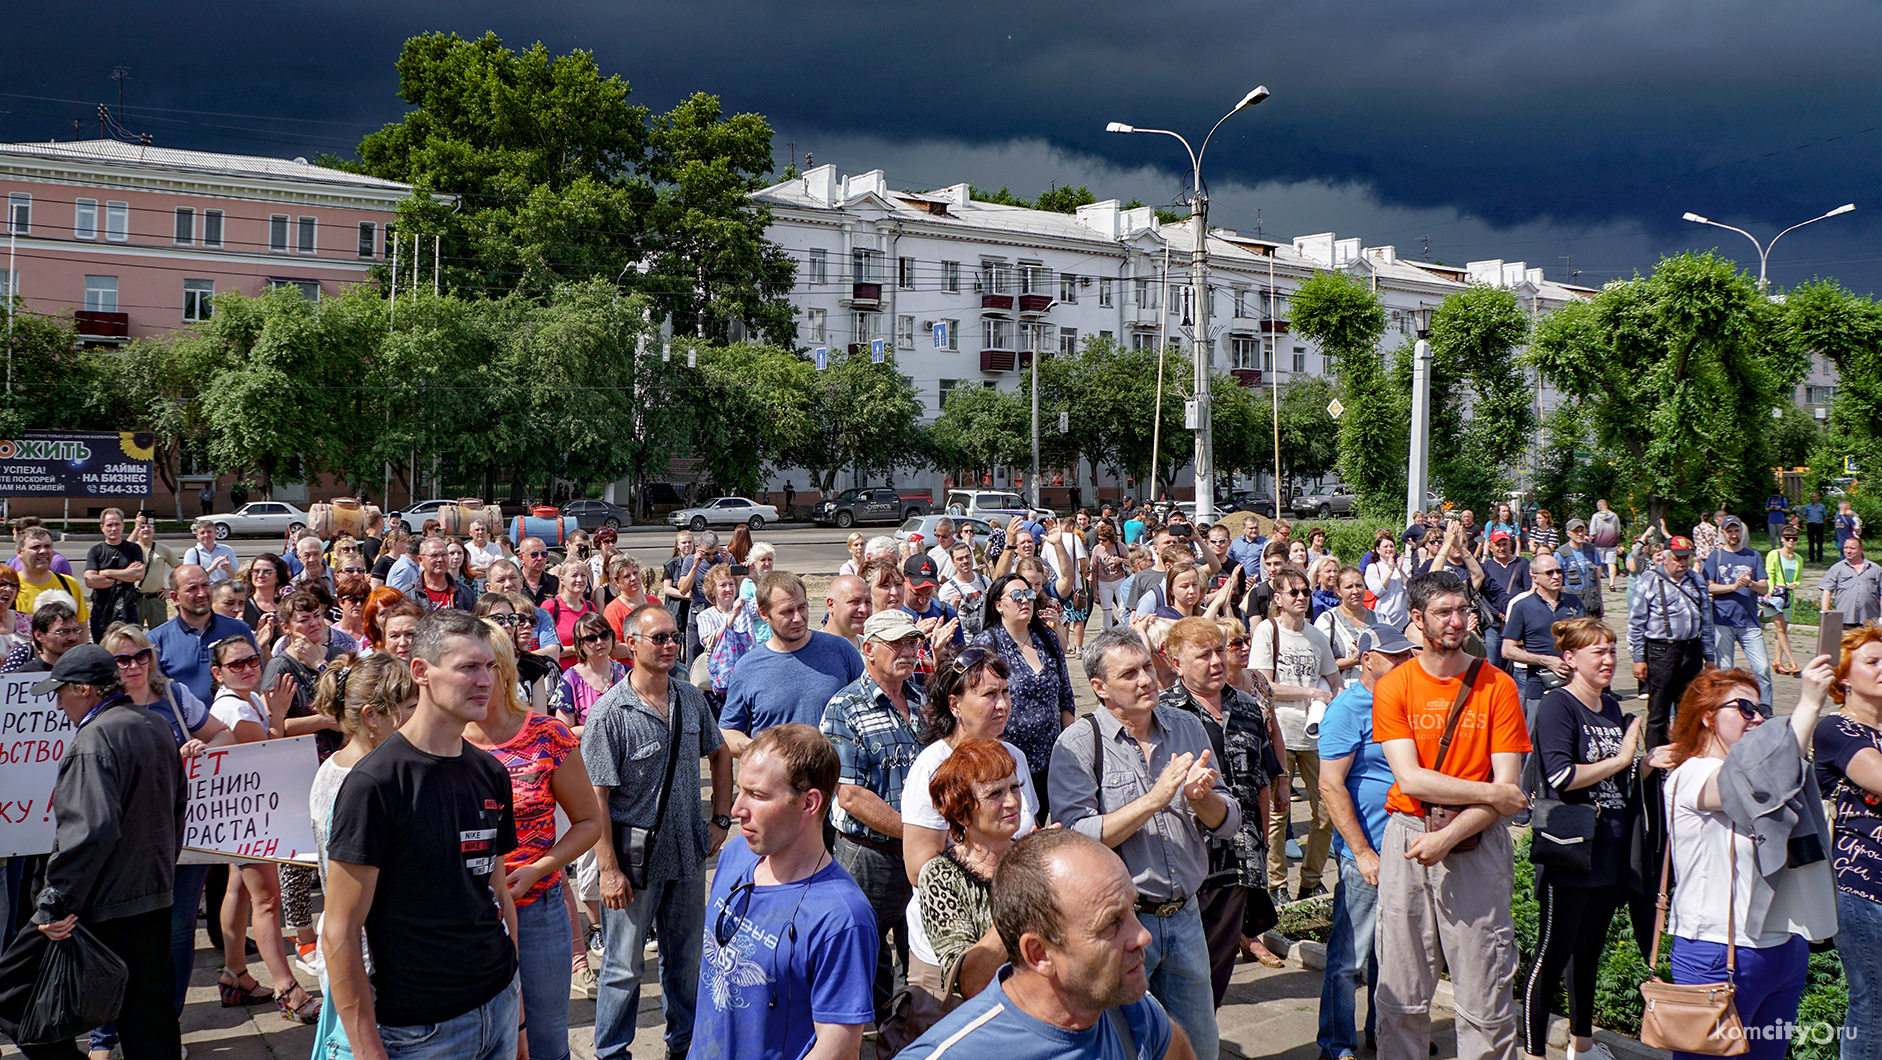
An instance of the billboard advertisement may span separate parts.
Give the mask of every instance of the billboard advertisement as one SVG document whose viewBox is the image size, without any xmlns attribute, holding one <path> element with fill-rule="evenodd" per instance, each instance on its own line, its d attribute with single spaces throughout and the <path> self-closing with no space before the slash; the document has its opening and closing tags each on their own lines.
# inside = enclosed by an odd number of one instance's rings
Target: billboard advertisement
<svg viewBox="0 0 1882 1060">
<path fill-rule="evenodd" d="M 155 438 L 150 432 L 30 432 L 18 438 L 0 438 L 0 494 L 15 497 L 142 498 L 151 496 Z"/>
</svg>

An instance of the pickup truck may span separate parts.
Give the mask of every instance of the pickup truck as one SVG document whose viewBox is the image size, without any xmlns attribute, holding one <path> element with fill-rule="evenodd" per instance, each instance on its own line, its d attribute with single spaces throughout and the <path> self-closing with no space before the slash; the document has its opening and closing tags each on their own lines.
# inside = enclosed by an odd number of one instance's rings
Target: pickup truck
<svg viewBox="0 0 1882 1060">
<path fill-rule="evenodd" d="M 930 510 L 930 499 L 924 494 L 904 494 L 888 487 L 865 487 L 846 490 L 833 499 L 822 502 L 814 508 L 813 517 L 817 524 L 847 528 L 860 523 L 900 523 L 912 518 L 928 514 Z"/>
<path fill-rule="evenodd" d="M 1311 492 L 1298 495 L 1292 500 L 1291 507 L 1297 518 L 1328 518 L 1334 516 L 1347 516 L 1355 514 L 1355 497 L 1343 484 L 1320 486 Z"/>
<path fill-rule="evenodd" d="M 947 495 L 945 507 L 947 515 L 980 519 L 996 527 L 1004 528 L 1013 517 L 1032 518 L 1036 511 L 1028 507 L 1018 494 L 1008 491 L 976 490 L 950 490 Z"/>
</svg>

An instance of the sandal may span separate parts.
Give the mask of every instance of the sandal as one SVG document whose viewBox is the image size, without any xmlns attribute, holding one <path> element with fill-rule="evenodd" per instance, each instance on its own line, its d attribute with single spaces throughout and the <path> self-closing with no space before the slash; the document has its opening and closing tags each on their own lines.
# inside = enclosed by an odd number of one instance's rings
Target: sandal
<svg viewBox="0 0 1882 1060">
<path fill-rule="evenodd" d="M 1257 950 L 1255 945 L 1244 941 L 1240 946 L 1241 958 L 1246 961 L 1257 961 L 1266 967 L 1275 968 L 1285 967 L 1285 960 L 1263 948 Z"/>
<path fill-rule="evenodd" d="M 276 999 L 281 1016 L 284 1020 L 306 1024 L 312 1024 L 318 1021 L 321 1008 L 322 998 L 308 992 L 302 987 L 296 984 L 289 993 L 282 995 Z M 290 998 L 295 991 L 300 992 L 304 1000 L 297 1006 L 291 1004 Z"/>
<path fill-rule="evenodd" d="M 275 1000 L 273 991 L 261 988 L 249 973 L 245 972 L 231 979 L 226 969 L 219 978 L 218 987 L 222 1007 L 229 1008 L 265 1004 Z M 244 987 L 239 980 L 247 978 L 252 986 Z"/>
</svg>

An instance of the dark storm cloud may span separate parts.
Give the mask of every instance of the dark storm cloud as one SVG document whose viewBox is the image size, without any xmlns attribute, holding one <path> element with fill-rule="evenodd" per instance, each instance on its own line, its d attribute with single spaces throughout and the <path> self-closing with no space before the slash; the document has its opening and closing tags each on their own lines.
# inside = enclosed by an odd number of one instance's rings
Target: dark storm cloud
<svg viewBox="0 0 1882 1060">
<path fill-rule="evenodd" d="M 1651 267 L 1652 252 L 1715 244 L 1736 257 L 1751 250 L 1739 236 L 1678 221 L 1689 209 L 1768 234 L 1852 199 L 1866 209 L 1787 239 L 1772 265 L 1780 283 L 1830 273 L 1866 290 L 1882 279 L 1867 202 L 1882 156 L 1882 74 L 1873 60 L 1882 10 L 1869 5 L 1640 2 L 1568 5 L 1340 2 L 1131 4 L 1065 0 L 972 6 L 881 3 L 549 3 L 215 3 L 91 5 L 83 21 L 50 4 L 19 16 L 2 86 L 11 93 L 109 101 L 111 64 L 132 66 L 129 100 L 152 107 L 319 119 L 336 125 L 133 111 L 167 144 L 272 154 L 346 151 L 363 133 L 400 113 L 392 62 L 404 38 L 428 29 L 497 33 L 518 48 L 540 38 L 557 53 L 581 46 L 635 84 L 637 101 L 662 110 L 696 88 L 720 93 L 729 109 L 760 111 L 801 150 L 827 143 L 996 147 L 1018 141 L 1045 143 L 1068 156 L 1168 172 L 1164 186 L 1107 190 L 1162 201 L 1186 164 L 1167 138 L 1106 136 L 1108 119 L 1199 134 L 1249 87 L 1266 82 L 1274 98 L 1223 126 L 1204 171 L 1217 187 L 1306 184 L 1364 187 L 1382 209 L 1412 216 L 1403 233 L 1352 231 L 1374 242 L 1407 242 L 1433 228 L 1434 250 L 1452 236 L 1542 226 L 1571 242 L 1534 248 L 1532 262 L 1571 252 L 1594 268 L 1572 234 L 1597 231 L 1634 238 L 1629 266 Z M 10 139 L 68 135 L 83 107 L 0 96 L 0 127 Z M 1002 172 L 936 173 L 998 187 Z M 1352 229 L 1336 216 L 1308 223 Z"/>
</svg>

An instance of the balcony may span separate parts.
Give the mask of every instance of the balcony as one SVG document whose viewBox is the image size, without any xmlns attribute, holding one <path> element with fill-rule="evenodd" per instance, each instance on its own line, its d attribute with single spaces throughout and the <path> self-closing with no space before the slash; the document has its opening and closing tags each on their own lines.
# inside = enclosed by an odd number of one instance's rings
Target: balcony
<svg viewBox="0 0 1882 1060">
<path fill-rule="evenodd" d="M 986 372 L 1005 372 L 1015 370 L 1017 354 L 1013 351 L 983 350 L 981 354 L 981 371 Z"/>
<path fill-rule="evenodd" d="M 1014 305 L 1014 299 L 1012 295 L 982 294 L 981 305 L 983 309 L 1011 310 Z"/>
<path fill-rule="evenodd" d="M 1022 350 L 1017 353 L 1017 365 L 1021 367 L 1029 367 L 1032 362 L 1033 351 L 1027 350 Z M 1040 353 L 1041 359 L 1051 359 L 1056 351 L 1046 350 Z"/>
<path fill-rule="evenodd" d="M 1263 370 L 1242 368 L 1231 370 L 1231 374 L 1241 386 L 1248 388 L 1260 388 L 1263 384 Z"/>
<path fill-rule="evenodd" d="M 882 284 L 878 282 L 854 282 L 852 286 L 851 296 L 845 304 L 859 309 L 880 308 Z"/>
<path fill-rule="evenodd" d="M 1038 294 L 1021 294 L 1018 299 L 1018 311 L 1027 314 L 1039 314 L 1047 312 L 1053 304 L 1053 299 L 1050 295 Z"/>
<path fill-rule="evenodd" d="M 89 341 L 128 341 L 128 313 L 121 313 L 75 310 L 74 315 L 75 329 L 81 339 Z"/>
<path fill-rule="evenodd" d="M 1277 320 L 1271 319 L 1262 321 L 1259 329 L 1264 333 L 1273 334 L 1289 332 L 1290 328 L 1290 321 L 1283 319 Z"/>
</svg>

